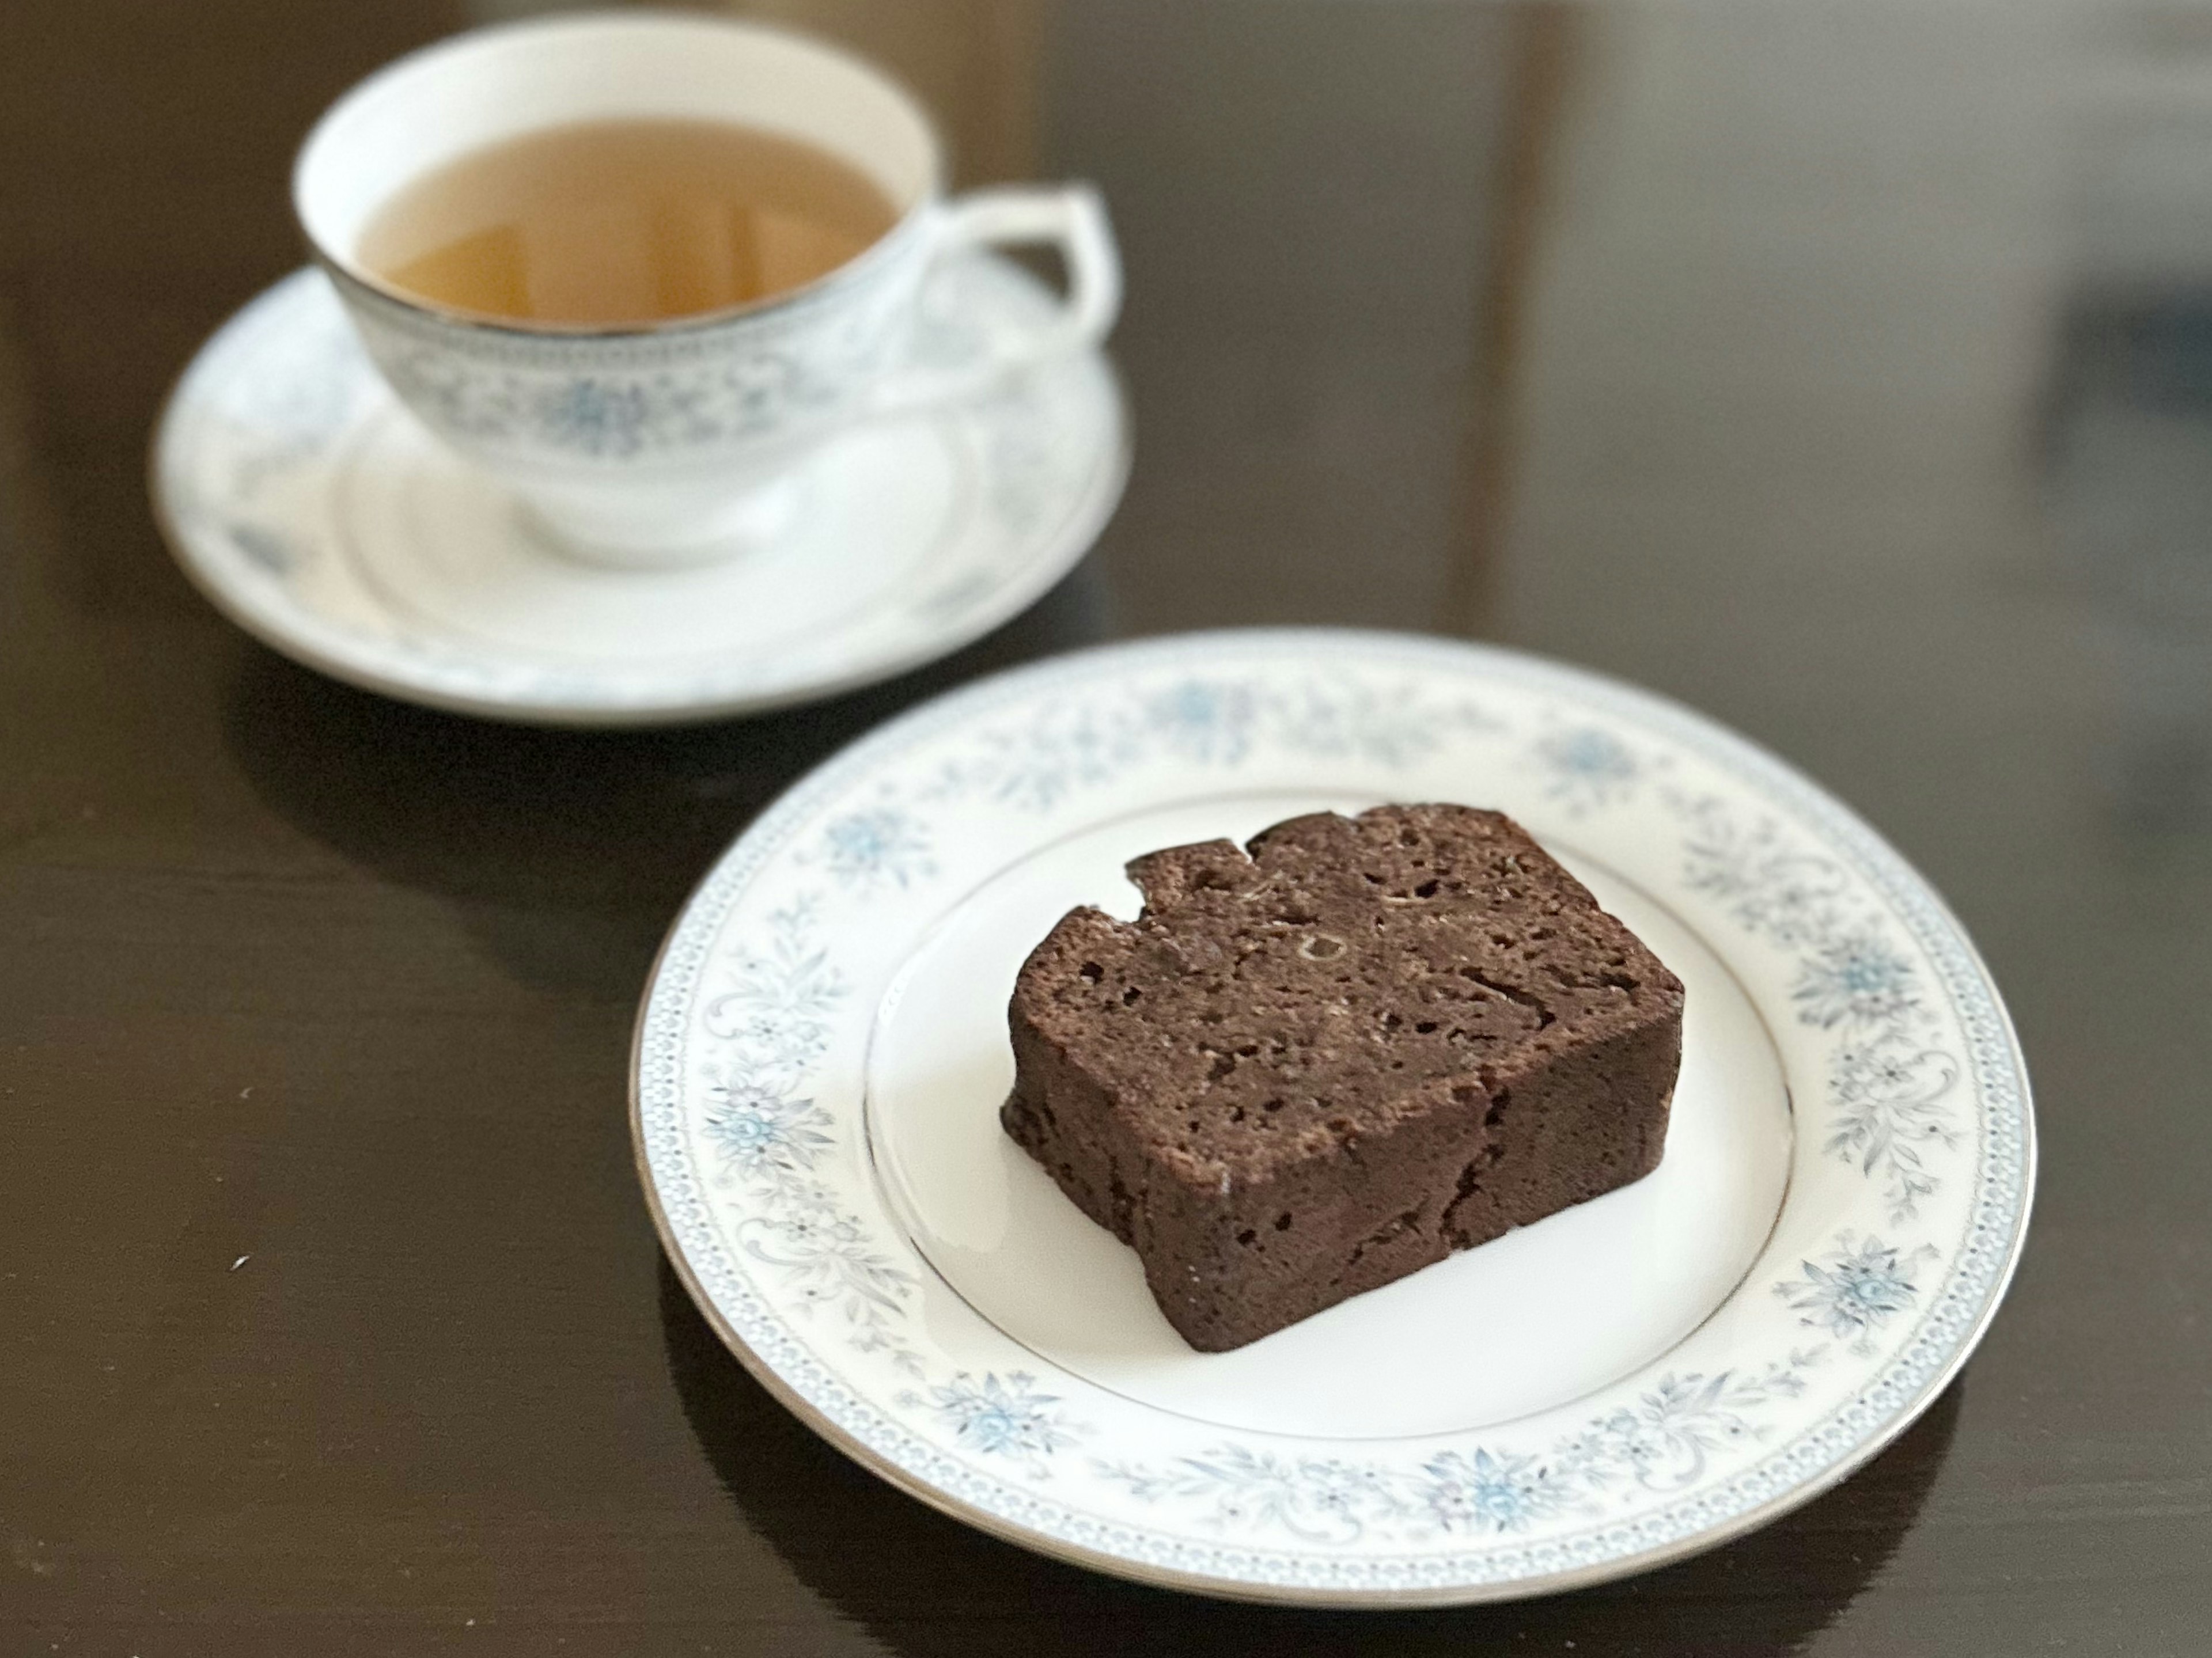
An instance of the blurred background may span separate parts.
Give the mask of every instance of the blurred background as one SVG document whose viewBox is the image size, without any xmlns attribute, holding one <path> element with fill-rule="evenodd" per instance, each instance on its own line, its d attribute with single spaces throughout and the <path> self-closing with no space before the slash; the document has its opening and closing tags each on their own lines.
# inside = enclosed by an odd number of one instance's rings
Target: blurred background
<svg viewBox="0 0 2212 1658">
<path fill-rule="evenodd" d="M 222 317 L 302 259 L 284 192 L 290 152 L 319 110 L 378 63 L 447 31 L 542 9 L 510 0 L 333 7 L 292 0 L 11 0 L 0 15 L 0 835 L 17 957 L 0 988 L 43 1034 L 20 1084 L 62 1086 L 98 1005 L 155 1011 L 202 967 L 176 936 L 100 909 L 79 877 L 156 865 L 179 879 L 254 867 L 253 881 L 365 879 L 410 926 L 459 939 L 451 964 L 395 928 L 377 971 L 444 973 L 556 999 L 592 1090 L 617 1089 L 629 1001 L 689 881 L 755 808 L 836 741 L 974 670 L 1100 638 L 1229 623 L 1303 622 L 1418 629 L 1501 641 L 1595 666 L 1689 701 L 1767 744 L 1856 806 L 1948 895 L 2010 999 L 2038 1085 L 2045 1159 L 2035 1237 L 2013 1303 L 1890 1500 L 1867 1535 L 1838 1508 L 1802 1555 L 1745 1556 L 1779 1583 L 1827 1583 L 1814 1558 L 1867 1558 L 1755 1641 L 1697 1623 L 1732 1581 L 1719 1564 L 1646 1588 L 1723 1651 L 1790 1650 L 1986 1650 L 2187 1651 L 2212 1535 L 2212 1237 L 2203 1220 L 2212 1137 L 2212 8 L 2149 0 L 786 0 L 732 7 L 841 38 L 903 74 L 939 113 L 965 182 L 1076 174 L 1103 185 L 1124 246 L 1130 301 L 1112 349 L 1133 397 L 1138 460 L 1126 501 L 1091 558 L 1034 614 L 945 667 L 825 708 L 698 732 L 624 738 L 505 732 L 385 706 L 279 664 L 213 616 L 164 556 L 140 482 L 148 428 L 164 389 Z M 179 1581 L 143 1563 L 173 1533 L 87 1506 L 57 1499 L 119 1606 L 151 1605 Z M 42 1128 L 44 1153 L 152 1162 L 137 1129 Z M 100 965 L 32 967 L 45 926 L 100 934 Z M 58 1399 L 100 1352 L 43 1337 L 39 1398 Z M 0 1589 L 46 1594 L 39 1520 Z M 70 1310 L 21 1286 L 17 1330 Z M 239 1362 L 292 1338 L 247 1319 Z M 157 1252 L 178 1218 L 153 1203 L 140 1242 Z M 1572 1630 L 1571 1611 L 1482 1627 Z M 606 1199 L 635 1250 L 628 1192 Z M 97 1084 L 124 1102 L 156 1075 Z"/>
</svg>

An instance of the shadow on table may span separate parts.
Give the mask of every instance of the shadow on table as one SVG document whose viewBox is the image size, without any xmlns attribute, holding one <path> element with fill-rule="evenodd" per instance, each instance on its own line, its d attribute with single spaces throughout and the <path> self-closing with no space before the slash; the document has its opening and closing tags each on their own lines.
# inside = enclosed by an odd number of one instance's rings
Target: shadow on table
<svg viewBox="0 0 2212 1658">
<path fill-rule="evenodd" d="M 546 988 L 632 996 L 679 905 L 715 855 L 764 805 L 827 754 L 909 706 L 976 676 L 1103 640 L 1112 631 L 1106 588 L 1096 560 L 1088 560 L 1030 610 L 954 656 L 880 685 L 817 704 L 743 720 L 654 731 L 576 731 L 509 726 L 438 713 L 354 689 L 259 649 L 248 653 L 225 710 L 227 742 L 256 796 L 287 822 L 390 882 L 446 899 L 516 980 Z"/>
<path fill-rule="evenodd" d="M 694 1433 L 735 1505 L 814 1591 L 905 1658 L 1039 1658 L 1040 1654 L 1275 1654 L 1316 1651 L 1462 1657 L 1477 1651 L 1692 1653 L 1709 1658 L 1788 1655 L 1837 1617 L 1883 1566 L 1912 1525 L 1951 1442 L 1963 1384 L 1954 1383 L 1897 1443 L 1836 1491 L 1725 1548 L 1640 1577 L 1547 1600 L 1402 1613 L 1311 1612 L 1234 1604 L 1137 1586 L 1046 1559 L 983 1535 L 890 1490 L 817 1438 L 753 1380 L 720 1344 L 664 1260 L 660 1307 L 670 1370 Z"/>
</svg>

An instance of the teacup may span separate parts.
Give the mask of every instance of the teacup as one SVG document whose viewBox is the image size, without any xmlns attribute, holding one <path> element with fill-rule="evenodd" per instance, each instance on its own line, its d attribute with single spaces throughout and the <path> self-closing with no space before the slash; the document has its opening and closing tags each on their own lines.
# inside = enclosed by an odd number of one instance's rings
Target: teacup
<svg viewBox="0 0 2212 1658">
<path fill-rule="evenodd" d="M 359 84 L 320 118 L 294 169 L 294 206 L 315 256 L 331 276 L 370 355 L 401 399 L 429 428 L 507 486 L 566 546 L 605 562 L 650 566 L 720 556 L 769 536 L 790 509 L 788 483 L 804 452 L 854 422 L 939 400 L 973 395 L 1022 366 L 1097 343 L 1113 325 L 1121 295 L 1118 256 L 1099 196 L 1085 184 L 996 187 L 945 199 L 944 149 L 923 110 L 896 82 L 848 53 L 778 28 L 699 15 L 630 12 L 562 15 L 467 33 L 396 61 Z M 645 325 L 582 330 L 483 320 L 420 301 L 376 276 L 357 257 L 363 230 L 396 191 L 478 149 L 557 125 L 638 118 L 735 121 L 817 145 L 860 169 L 887 194 L 899 215 L 888 234 L 828 276 L 752 305 Z M 1046 325 L 957 365 L 923 367 L 909 348 L 926 282 L 939 260 L 982 244 L 1056 244 L 1066 265 L 1068 295 Z"/>
</svg>

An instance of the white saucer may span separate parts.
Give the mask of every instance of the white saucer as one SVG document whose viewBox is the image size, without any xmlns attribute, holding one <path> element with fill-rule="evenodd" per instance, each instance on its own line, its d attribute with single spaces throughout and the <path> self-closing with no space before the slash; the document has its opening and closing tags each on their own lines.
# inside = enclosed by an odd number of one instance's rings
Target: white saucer
<svg viewBox="0 0 2212 1658">
<path fill-rule="evenodd" d="M 1012 378 L 993 397 L 852 428 L 804 462 L 791 526 L 771 544 L 708 566 L 642 573 L 600 568 L 562 553 L 530 526 L 512 499 L 441 446 L 399 404 L 366 360 L 324 276 L 299 271 L 251 302 L 208 343 L 178 385 L 155 436 L 152 483 L 158 511 L 182 568 L 222 610 L 271 647 L 334 677 L 397 697 L 468 714 L 548 725 L 651 724 L 732 715 L 820 697 L 889 677 L 951 652 L 1028 607 L 1081 557 L 1118 501 L 1128 460 L 1121 396 L 1103 355 L 1089 353 Z M 928 351 L 957 352 L 981 335 L 1032 321 L 1049 304 L 1037 282 L 1011 263 L 986 256 L 947 268 L 933 288 Z"/>
<path fill-rule="evenodd" d="M 1644 692 L 1511 653 L 1393 635 L 1317 630 L 1198 635 L 1078 653 L 964 689 L 889 724 L 824 765 L 752 824 L 690 901 L 657 963 L 638 1026 L 634 1124 L 647 1195 L 671 1256 L 707 1315 L 749 1368 L 817 1430 L 902 1489 L 996 1535 L 1126 1576 L 1243 1598 L 1370 1606 L 1509 1598 L 1604 1580 L 1714 1546 L 1825 1491 L 1901 1432 L 1964 1363 L 2002 1297 L 2026 1230 L 2034 1145 L 2023 1065 L 1993 987 L 1957 925 L 1912 872 L 1845 809 L 1742 738 Z M 1687 985 L 1684 1060 L 1664 1161 L 1650 1177 L 1226 1354 L 1194 1353 L 1165 1325 L 1128 1250 L 1085 1218 L 998 1127 L 1012 1070 L 1005 1007 L 1025 951 L 1073 904 L 1134 911 L 1123 860 L 1158 846 L 1252 831 L 1304 810 L 1436 799 L 1505 808 L 1650 943 Z"/>
</svg>

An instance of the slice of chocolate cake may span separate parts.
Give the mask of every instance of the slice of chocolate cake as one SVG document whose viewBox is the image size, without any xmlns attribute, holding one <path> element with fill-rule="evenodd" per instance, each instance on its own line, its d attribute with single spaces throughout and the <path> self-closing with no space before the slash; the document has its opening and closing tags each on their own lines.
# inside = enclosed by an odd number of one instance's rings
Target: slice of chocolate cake
<svg viewBox="0 0 2212 1658">
<path fill-rule="evenodd" d="M 1225 840 L 1155 852 L 1128 865 L 1146 903 L 1133 924 L 1085 907 L 1063 917 L 1022 967 L 1009 1011 L 1018 1074 L 1001 1123 L 1088 1215 L 1135 1248 L 1164 1315 L 1195 1349 L 1223 1351 L 1649 1173 L 1660 1162 L 1680 1051 L 1683 987 L 1644 944 L 1511 820 L 1495 811 L 1434 804 L 1297 817 L 1261 832 L 1244 851 Z"/>
</svg>

